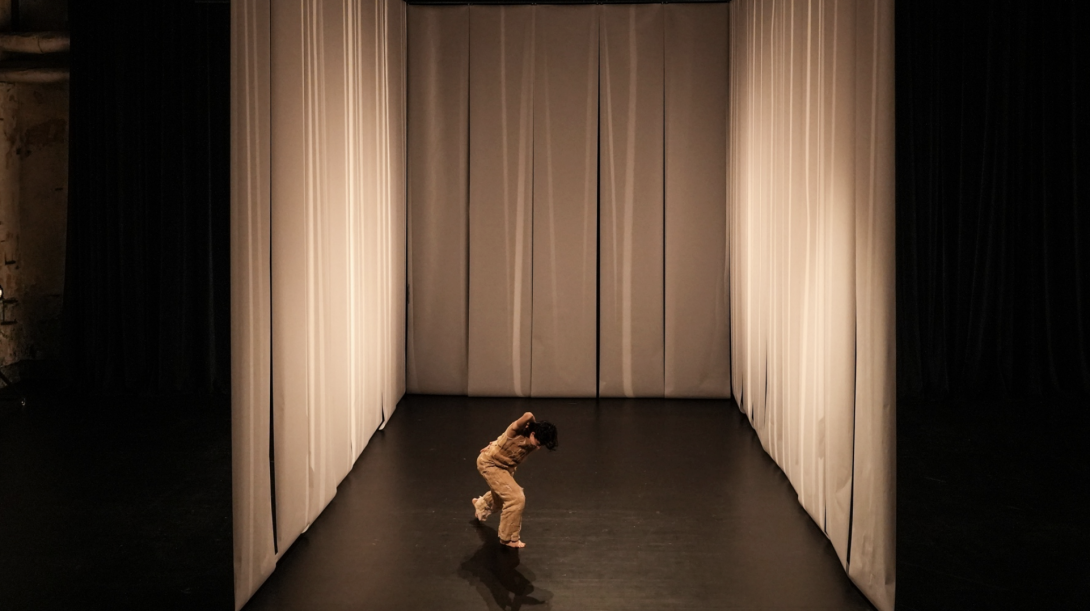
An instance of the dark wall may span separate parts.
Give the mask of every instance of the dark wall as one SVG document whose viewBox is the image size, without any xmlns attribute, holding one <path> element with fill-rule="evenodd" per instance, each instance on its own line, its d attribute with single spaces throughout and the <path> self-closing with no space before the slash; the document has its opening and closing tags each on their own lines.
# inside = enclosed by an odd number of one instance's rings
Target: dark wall
<svg viewBox="0 0 1090 611">
<path fill-rule="evenodd" d="M 975 3 L 900 0 L 896 3 L 898 410 L 897 455 L 897 605 L 901 611 L 932 609 L 1090 609 L 1090 535 L 1082 492 L 1090 471 L 1084 448 L 1090 425 L 1085 397 L 1090 394 L 1090 114 L 1090 39 L 1084 31 L 1090 20 L 1087 4 L 1069 0 L 1045 3 L 1005 2 Z"/>
<path fill-rule="evenodd" d="M 1035 396 L 1090 394 L 1090 198 L 1090 41 L 1084 30 L 1090 19 L 1086 3 L 1070 0 L 1045 3 L 1003 2 L 969 3 L 928 0 L 896 3 L 898 386 L 902 395 L 938 397 L 950 395 Z"/>
<path fill-rule="evenodd" d="M 14 29 L 26 31 L 68 31 L 68 0 L 15 0 L 12 5 L 17 5 L 18 11 L 13 15 Z"/>
<path fill-rule="evenodd" d="M 70 196 L 64 309 L 67 369 L 72 382 L 81 388 L 114 391 L 162 392 L 227 390 L 229 358 L 229 4 L 172 0 L 165 2 L 76 2 L 69 8 L 72 40 Z"/>
</svg>

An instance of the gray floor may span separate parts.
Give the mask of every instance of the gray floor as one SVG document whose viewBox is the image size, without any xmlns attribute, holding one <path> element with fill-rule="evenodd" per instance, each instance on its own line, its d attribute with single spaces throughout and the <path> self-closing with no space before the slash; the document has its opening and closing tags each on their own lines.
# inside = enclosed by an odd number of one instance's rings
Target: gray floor
<svg viewBox="0 0 1090 611">
<path fill-rule="evenodd" d="M 665 610 L 669 609 L 848 610 L 872 608 L 844 573 L 828 541 L 797 502 L 794 491 L 732 402 L 640 400 L 633 401 L 478 399 L 407 396 L 383 432 L 377 433 L 325 512 L 283 557 L 276 571 L 245 608 L 249 611 L 324 609 L 445 609 Z M 534 453 L 515 475 L 527 493 L 523 551 L 499 547 L 496 537 L 497 515 L 480 527 L 473 518 L 469 499 L 486 490 L 474 464 L 479 449 L 526 409 L 559 427 L 559 451 Z"/>
</svg>

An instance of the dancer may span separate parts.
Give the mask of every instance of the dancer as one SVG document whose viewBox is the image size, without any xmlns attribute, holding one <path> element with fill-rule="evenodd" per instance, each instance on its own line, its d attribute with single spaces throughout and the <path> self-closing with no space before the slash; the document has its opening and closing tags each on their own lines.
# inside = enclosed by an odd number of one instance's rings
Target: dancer
<svg viewBox="0 0 1090 611">
<path fill-rule="evenodd" d="M 501 543 L 510 547 L 520 548 L 526 545 L 520 539 L 520 534 L 525 498 L 523 490 L 514 480 L 513 475 L 518 465 L 533 451 L 542 446 L 554 451 L 557 446 L 557 428 L 550 423 L 536 421 L 532 413 L 528 412 L 511 424 L 497 439 L 481 450 L 477 462 L 477 468 L 491 489 L 480 497 L 472 499 L 476 517 L 482 523 L 494 512 L 501 512 L 498 534 Z"/>
</svg>

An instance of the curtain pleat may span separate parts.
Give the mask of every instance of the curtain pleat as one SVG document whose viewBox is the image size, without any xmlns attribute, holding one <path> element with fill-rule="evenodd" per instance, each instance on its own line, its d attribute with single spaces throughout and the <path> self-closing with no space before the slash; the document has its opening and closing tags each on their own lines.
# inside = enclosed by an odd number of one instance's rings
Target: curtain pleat
<svg viewBox="0 0 1090 611">
<path fill-rule="evenodd" d="M 848 575 L 880 608 L 892 610 L 895 592 L 896 428 L 895 240 L 894 51 L 893 2 L 860 3 L 855 19 L 856 53 L 856 119 L 860 128 L 856 132 L 856 309 L 857 313 L 854 488 Z"/>
<path fill-rule="evenodd" d="M 314 104 L 316 75 L 313 66 L 318 57 L 314 32 L 317 16 L 312 2 L 272 2 L 272 109 L 271 199 L 272 229 L 272 337 L 273 443 L 275 463 L 276 517 L 278 549 L 289 546 L 308 523 L 310 416 L 306 407 L 310 402 L 312 378 L 308 340 L 313 322 L 310 314 L 317 278 L 309 273 L 309 232 L 313 230 L 312 218 L 317 197 L 307 192 L 323 185 L 315 179 L 305 182 L 305 176 L 314 169 L 306 166 L 307 159 L 313 162 L 316 115 L 321 109 Z"/>
<path fill-rule="evenodd" d="M 665 138 L 664 349 L 664 389 L 666 398 L 703 397 L 730 397 L 730 326 L 728 299 L 726 198 L 728 61 L 727 44 L 727 4 L 678 4 L 665 7 Z"/>
<path fill-rule="evenodd" d="M 731 128 L 729 193 L 733 388 L 740 407 L 748 415 L 765 448 L 785 472 L 799 496 L 800 503 L 828 535 L 848 574 L 879 609 L 892 609 L 894 597 L 895 409 L 893 222 L 893 66 L 892 3 L 861 2 L 760 2 L 739 0 L 731 4 Z"/>
<path fill-rule="evenodd" d="M 535 44 L 534 11 L 532 6 L 471 7 L 470 12 L 469 127 L 469 244 L 468 393 L 475 396 L 530 396 L 531 378 L 532 258 L 534 115 L 533 97 Z"/>
<path fill-rule="evenodd" d="M 387 81 L 385 104 L 385 123 L 378 126 L 385 135 L 389 154 L 382 157 L 386 167 L 388 196 L 392 206 L 387 210 L 389 248 L 385 250 L 388 274 L 388 293 L 386 318 L 393 324 L 386 325 L 388 353 L 387 384 L 383 402 L 383 426 L 388 422 L 406 388 L 406 340 L 407 234 L 407 206 L 399 205 L 407 201 L 406 123 L 407 105 L 406 91 L 407 77 L 407 15 L 405 2 L 385 0 L 385 30 L 387 38 L 386 44 L 378 46 L 385 59 L 378 63 Z"/>
<path fill-rule="evenodd" d="M 293 2 L 234 5 L 235 77 L 233 121 L 235 131 L 233 187 L 233 270 L 234 372 L 245 372 L 253 385 L 236 387 L 233 403 L 235 473 L 236 607 L 241 607 L 274 567 L 275 562 L 333 499 L 336 489 L 400 395 L 401 349 L 404 333 L 399 310 L 403 276 L 394 270 L 404 235 L 402 191 L 393 186 L 403 178 L 401 118 L 390 110 L 390 102 L 402 100 L 403 13 L 392 0 L 297 0 Z M 265 29 L 263 45 L 252 44 L 248 33 L 255 18 Z M 241 69 L 258 71 L 264 80 L 238 77 Z M 254 225 L 248 219 L 263 212 L 265 225 Z M 263 112 L 264 123 L 255 124 L 249 115 Z M 269 291 L 262 301 L 252 296 L 264 287 Z"/>
<path fill-rule="evenodd" d="M 598 8 L 541 5 L 536 7 L 534 112 L 533 253 L 532 395 L 539 397 L 596 397 L 597 353 L 597 227 L 598 83 Z"/>
<path fill-rule="evenodd" d="M 268 0 L 244 0 L 232 4 L 231 93 L 232 136 L 231 157 L 231 311 L 232 441 L 234 570 L 235 602 L 248 600 L 275 567 L 271 502 L 269 453 L 271 360 L 270 309 L 270 196 L 269 188 L 270 96 L 270 8 Z"/>
<path fill-rule="evenodd" d="M 599 395 L 605 397 L 662 397 L 664 392 L 663 247 L 663 120 L 664 37 L 663 5 L 606 5 L 601 8 L 600 35 L 600 118 L 599 345 Z"/>
<path fill-rule="evenodd" d="M 469 6 L 445 7 L 413 5 L 408 8 L 409 24 L 408 47 L 408 213 L 409 237 L 407 270 L 409 295 L 407 308 L 406 385 L 408 393 L 467 394 L 468 224 Z"/>
<path fill-rule="evenodd" d="M 410 230 L 411 282 L 408 351 L 408 387 L 415 392 L 525 395 L 528 377 L 532 396 L 663 396 L 668 374 L 673 397 L 730 397 L 730 333 L 727 296 L 726 157 L 726 10 L 724 6 L 543 7 L 410 7 L 409 175 L 412 215 L 421 215 Z M 462 242 L 462 188 L 468 192 L 468 241 Z M 666 13 L 676 11 L 672 49 L 666 53 Z M 463 294 L 469 303 L 465 324 L 459 324 Z M 674 111 L 666 117 L 666 99 L 674 99 Z M 669 367 L 664 359 L 667 340 L 672 350 Z M 666 184 L 667 163 L 675 178 Z M 669 86 L 664 73 L 672 60 Z M 526 22 L 538 23 L 527 36 Z"/>
<path fill-rule="evenodd" d="M 851 171 L 835 168 L 854 160 L 855 144 L 853 130 L 843 128 L 856 122 L 855 99 L 850 95 L 841 95 L 853 86 L 855 66 L 855 42 L 841 31 L 853 22 L 855 9 L 853 3 L 837 3 L 825 8 L 821 18 L 825 29 L 815 50 L 827 60 L 822 72 L 823 80 L 816 94 L 828 98 L 820 107 L 819 119 L 823 126 L 818 151 L 822 166 L 820 189 L 827 201 L 835 205 L 827 206 L 822 235 L 824 265 L 819 281 L 822 291 L 822 307 L 825 313 L 821 325 L 824 355 L 820 355 L 823 389 L 825 509 L 826 513 L 825 530 L 843 563 L 847 561 L 850 525 L 848 521 L 852 508 L 852 470 L 856 412 L 838 407 L 855 404 L 856 363 L 857 359 L 856 282 L 844 280 L 855 268 L 856 253 L 854 207 L 834 203 L 852 200 L 855 192 L 855 180 Z"/>
</svg>

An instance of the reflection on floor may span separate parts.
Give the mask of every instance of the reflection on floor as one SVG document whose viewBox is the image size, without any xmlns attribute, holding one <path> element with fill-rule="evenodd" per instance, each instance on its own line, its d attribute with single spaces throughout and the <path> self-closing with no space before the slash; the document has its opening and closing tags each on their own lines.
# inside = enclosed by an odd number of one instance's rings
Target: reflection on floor
<svg viewBox="0 0 1090 611">
<path fill-rule="evenodd" d="M 661 611 L 669 609 L 871 609 L 870 605 L 847 578 L 828 541 L 796 500 L 796 494 L 731 401 L 484 399 L 409 396 L 402 402 L 386 429 L 375 436 L 325 512 L 282 558 L 276 571 L 246 607 L 248 611 L 323 609 L 438 609 L 454 611 L 496 609 L 605 609 Z M 557 425 L 560 443 L 557 452 L 535 451 L 515 474 L 527 495 L 522 551 L 499 546 L 495 531 L 499 515 L 477 524 L 469 500 L 485 491 L 474 465 L 478 450 L 525 410 Z"/>
</svg>

